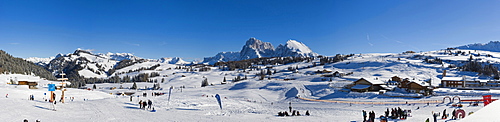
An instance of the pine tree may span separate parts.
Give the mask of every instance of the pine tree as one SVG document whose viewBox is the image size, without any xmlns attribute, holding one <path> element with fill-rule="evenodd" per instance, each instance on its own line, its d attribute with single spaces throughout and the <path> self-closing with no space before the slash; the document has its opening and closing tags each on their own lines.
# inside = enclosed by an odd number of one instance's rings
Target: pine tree
<svg viewBox="0 0 500 122">
<path fill-rule="evenodd" d="M 236 78 L 236 81 L 240 81 L 241 80 L 241 76 L 239 74 Z"/>
<path fill-rule="evenodd" d="M 202 82 L 201 87 L 204 87 L 209 85 L 208 80 L 206 77 Z"/>
<path fill-rule="evenodd" d="M 137 86 L 135 80 L 131 88 L 132 89 L 137 89 Z"/>
</svg>

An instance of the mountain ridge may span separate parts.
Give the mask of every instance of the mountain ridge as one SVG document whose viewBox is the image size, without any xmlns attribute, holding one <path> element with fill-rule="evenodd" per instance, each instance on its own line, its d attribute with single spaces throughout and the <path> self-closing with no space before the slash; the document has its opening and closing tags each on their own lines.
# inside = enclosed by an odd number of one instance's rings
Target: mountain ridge
<svg viewBox="0 0 500 122">
<path fill-rule="evenodd" d="M 500 41 L 491 41 L 487 43 L 477 43 L 471 44 L 455 47 L 455 48 L 459 49 L 463 49 L 478 50 L 491 51 L 500 52 Z"/>
<path fill-rule="evenodd" d="M 276 49 L 272 44 L 268 42 L 264 42 L 253 37 L 249 38 L 245 44 L 239 52 L 221 52 L 212 57 L 205 57 L 202 63 L 213 64 L 219 62 L 236 61 L 256 58 L 269 57 L 313 57 L 320 55 L 316 53 L 311 50 L 311 49 L 301 42 L 294 40 L 288 40 L 285 45 L 280 44 Z"/>
</svg>

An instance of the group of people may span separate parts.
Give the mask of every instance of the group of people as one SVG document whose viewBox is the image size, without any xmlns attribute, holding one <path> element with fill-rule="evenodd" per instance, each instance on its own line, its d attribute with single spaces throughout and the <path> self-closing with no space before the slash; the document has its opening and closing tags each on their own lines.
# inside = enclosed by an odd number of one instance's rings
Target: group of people
<svg viewBox="0 0 500 122">
<path fill-rule="evenodd" d="M 23 122 L 28 122 L 28 120 L 26 119 L 24 119 Z M 37 119 L 36 121 L 35 119 L 35 122 L 39 122 L 41 121 Z"/>
<path fill-rule="evenodd" d="M 142 109 L 146 110 L 146 106 L 149 111 L 151 109 L 154 110 L 154 106 L 152 109 L 152 104 L 153 104 L 151 100 L 145 101 L 140 100 L 139 102 L 140 108 L 141 109 Z"/>
<path fill-rule="evenodd" d="M 33 94 L 29 96 L 29 100 L 32 100 L 33 102 L 34 98 L 34 95 Z"/>
<path fill-rule="evenodd" d="M 292 114 L 291 115 L 286 111 L 282 112 L 278 112 L 278 116 L 301 116 L 300 112 L 296 110 L 291 111 Z M 310 114 L 308 110 L 307 110 L 305 114 L 307 116 L 311 115 Z"/>
<path fill-rule="evenodd" d="M 410 110 L 406 110 L 399 108 L 401 107 L 396 107 L 398 108 L 392 108 L 390 111 L 388 107 L 386 111 L 384 111 L 384 115 L 382 115 L 379 117 L 381 121 L 386 122 L 389 120 L 387 119 L 407 119 L 407 118 L 409 111 Z M 375 121 L 375 117 L 376 115 L 374 111 L 368 112 L 364 110 L 362 110 L 363 118 L 363 122 L 373 122 Z M 368 120 L 367 118 L 368 116 Z"/>
<path fill-rule="evenodd" d="M 375 120 L 375 112 L 374 111 L 368 112 L 368 115 L 367 112 L 364 110 L 362 110 L 363 116 L 363 122 L 374 122 Z M 367 119 L 368 116 L 368 121 Z"/>
<path fill-rule="evenodd" d="M 385 117 L 393 119 L 407 119 L 408 114 L 408 110 L 404 110 L 399 107 L 395 108 L 392 108 L 390 111 L 391 116 L 389 116 L 389 108 L 387 108 L 387 110 L 385 112 Z"/>
<path fill-rule="evenodd" d="M 436 122 L 439 116 L 440 116 L 441 116 L 441 120 L 442 119 L 447 119 L 449 116 L 450 115 L 446 113 L 446 109 L 444 109 L 442 115 L 442 117 L 441 114 L 442 113 L 432 111 L 434 112 L 432 112 L 433 116 L 433 120 Z M 451 118 L 452 120 L 456 120 L 457 118 L 457 114 L 456 116 L 457 111 L 455 108 L 451 113 Z M 427 120 L 429 120 L 428 118 Z"/>
<path fill-rule="evenodd" d="M 291 104 L 291 102 L 289 102 L 289 112 L 292 113 L 291 116 L 301 116 L 300 112 L 296 110 L 293 110 Z M 278 112 L 278 116 L 290 116 L 290 114 L 286 111 L 282 112 Z M 307 110 L 305 114 L 307 116 L 311 115 L 310 114 L 308 110 Z"/>
</svg>

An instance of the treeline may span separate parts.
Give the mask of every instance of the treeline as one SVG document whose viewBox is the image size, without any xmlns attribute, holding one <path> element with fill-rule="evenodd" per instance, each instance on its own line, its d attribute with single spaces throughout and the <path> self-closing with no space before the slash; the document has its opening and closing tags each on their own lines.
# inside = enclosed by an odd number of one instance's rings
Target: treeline
<svg viewBox="0 0 500 122">
<path fill-rule="evenodd" d="M 292 63 L 301 62 L 305 61 L 310 62 L 314 60 L 314 57 L 283 57 L 269 58 L 266 57 L 262 58 L 258 58 L 243 60 L 239 61 L 219 62 L 215 63 L 214 66 L 219 67 L 227 67 L 227 70 L 234 71 L 232 70 L 241 69 L 246 69 L 250 68 L 254 65 L 272 65 L 287 64 Z"/>
<path fill-rule="evenodd" d="M 477 62 L 478 61 L 469 61 L 469 62 L 460 67 L 459 68 L 463 71 L 467 71 L 476 72 L 480 74 L 478 75 L 490 76 L 494 75 L 497 80 L 498 78 L 498 67 L 494 66 L 493 64 Z"/>
<path fill-rule="evenodd" d="M 122 83 L 141 82 L 149 82 L 156 83 L 160 82 L 156 79 L 152 80 L 149 78 L 160 76 L 160 74 L 156 72 L 151 72 L 153 73 L 142 73 L 132 77 L 128 76 L 128 75 L 121 78 L 118 76 L 114 76 L 106 79 L 102 78 L 88 78 L 80 77 L 82 76 L 70 78 L 71 86 L 72 87 L 81 87 L 87 85 L 85 84 L 102 83 Z M 161 82 L 164 82 L 164 79 L 162 79 Z"/>
<path fill-rule="evenodd" d="M 116 70 L 124 68 L 130 66 L 134 65 L 134 64 L 146 62 L 148 60 L 143 59 L 137 60 L 130 60 L 127 59 L 120 61 L 114 68 L 107 72 L 109 73 L 107 74 L 111 74 L 115 73 Z M 153 68 L 155 68 L 159 66 L 159 65 L 155 67 Z M 128 72 L 132 72 L 134 71 L 130 71 Z"/>
<path fill-rule="evenodd" d="M 39 76 L 42 78 L 45 78 L 49 80 L 55 80 L 56 78 L 46 69 L 31 62 L 25 60 L 21 58 L 16 58 L 14 57 L 2 50 L 0 50 L 0 73 L 8 73 L 21 74 L 25 74 L 29 75 L 33 73 L 34 75 Z"/>
<path fill-rule="evenodd" d="M 333 63 L 345 60 L 349 57 L 354 56 L 354 54 L 345 55 L 337 54 L 336 56 L 330 57 L 323 56 L 313 57 L 281 57 L 269 58 L 267 57 L 250 59 L 238 61 L 218 62 L 213 65 L 216 67 L 224 67 L 231 71 L 238 69 L 246 69 L 251 68 L 255 65 L 284 65 L 292 63 L 303 62 L 311 62 L 317 58 L 321 59 L 318 65 L 323 65 L 329 63 Z M 313 66 L 316 66 L 315 62 Z"/>
<path fill-rule="evenodd" d="M 348 58 L 349 57 L 351 57 L 355 55 L 353 54 L 345 55 L 337 54 L 336 56 L 332 57 L 325 57 L 321 56 L 317 57 L 320 58 L 320 65 L 324 65 L 325 64 L 339 62 L 344 60 Z"/>
</svg>

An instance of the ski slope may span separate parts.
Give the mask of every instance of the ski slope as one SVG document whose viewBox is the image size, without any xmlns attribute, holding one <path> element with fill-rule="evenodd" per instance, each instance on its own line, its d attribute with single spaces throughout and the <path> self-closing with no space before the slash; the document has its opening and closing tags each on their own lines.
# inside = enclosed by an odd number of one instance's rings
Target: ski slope
<svg viewBox="0 0 500 122">
<path fill-rule="evenodd" d="M 162 65 L 156 70 L 147 70 L 120 75 L 128 75 L 132 76 L 139 73 L 158 72 L 161 76 L 149 78 L 164 82 L 160 84 L 161 90 L 129 90 L 133 83 L 110 83 L 96 84 L 97 89 L 91 90 L 68 88 L 66 92 L 66 103 L 56 103 L 56 111 L 52 110 L 52 104 L 44 101 L 44 95 L 47 91 L 47 84 L 54 81 L 43 80 L 35 76 L 14 74 L 0 74 L 0 94 L 9 96 L 0 98 L 2 109 L 0 119 L 4 121 L 21 121 L 25 119 L 32 121 L 36 120 L 61 122 L 66 121 L 104 121 L 117 122 L 150 121 L 158 122 L 169 121 L 300 121 L 359 122 L 363 121 L 361 110 L 374 111 L 379 117 L 387 109 L 398 107 L 402 109 L 411 110 L 410 116 L 405 120 L 389 120 L 393 121 L 424 121 L 429 118 L 432 122 L 432 112 L 442 112 L 445 108 L 448 114 L 456 108 L 447 103 L 427 103 L 419 101 L 442 101 L 445 96 L 459 96 L 463 99 L 481 99 L 483 95 L 493 95 L 493 99 L 498 99 L 500 92 L 496 90 L 486 91 L 472 91 L 444 88 L 436 89 L 437 96 L 420 98 L 402 97 L 391 97 L 380 95 L 376 92 L 361 93 L 340 91 L 342 86 L 360 78 L 386 80 L 393 76 L 418 80 L 427 80 L 438 81 L 443 69 L 442 65 L 423 63 L 421 59 L 409 58 L 416 54 L 358 54 L 344 61 L 311 68 L 312 62 L 302 62 L 284 65 L 272 66 L 278 72 L 272 75 L 270 79 L 260 80 L 254 75 L 261 71 L 255 70 L 222 71 L 214 66 L 211 71 L 203 72 L 190 72 L 180 69 L 173 69 L 176 65 Z M 481 103 L 477 106 L 471 106 L 465 102 L 463 108 L 467 113 L 474 112 L 469 120 L 467 115 L 464 121 L 475 120 L 491 112 L 489 106 L 496 106 L 497 102 L 494 102 L 484 109 Z M 314 71 L 326 70 L 348 73 L 353 71 L 353 74 L 342 78 L 333 78 L 331 82 Z M 38 89 L 30 89 L 26 86 L 6 84 L 13 78 L 39 81 Z M 300 116 L 280 117 L 276 114 L 281 111 L 288 111 L 289 104 L 303 115 L 308 110 L 312 116 Z M 156 113 L 139 109 L 138 100 L 152 100 Z M 471 77 L 476 77 L 474 73 L 462 72 L 447 68 L 449 76 L 467 75 Z M 154 83 L 138 82 L 137 86 L 141 89 L 152 87 Z M 236 82 L 230 81 L 237 76 L 248 76 L 247 80 Z M 444 60 L 447 54 L 424 52 L 423 55 L 441 56 Z M 220 109 L 215 97 L 216 93 L 222 97 L 222 109 Z M 201 81 L 206 78 L 212 86 L 200 87 Z M 285 70 L 289 67 L 299 67 L 299 72 L 295 73 Z M 130 102 L 130 96 L 116 95 L 125 92 L 135 92 Z M 139 68 L 143 65 L 151 66 L 149 63 L 140 63 L 129 68 L 133 69 Z M 165 95 L 157 96 L 150 96 L 154 92 L 165 93 Z M 27 100 L 30 94 L 36 96 L 34 101 Z M 169 100 L 168 94 L 170 86 L 174 86 Z M 316 100 L 343 101 L 350 102 L 325 102 Z M 393 94 L 412 95 L 407 93 L 387 92 Z M 447 119 L 437 120 L 441 122 L 448 121 L 458 121 Z M 228 84 L 221 84 L 225 76 Z M 56 91 L 58 97 L 62 91 Z M 147 93 L 146 97 L 142 97 L 142 93 Z M 312 100 L 296 99 L 300 97 Z M 94 84 L 87 84 L 88 89 Z M 68 99 L 72 97 L 76 98 L 72 101 Z M 433 86 L 440 83 L 432 82 Z M 374 103 L 372 104 L 358 104 L 360 103 Z M 296 79 L 286 81 L 283 79 Z"/>
</svg>

